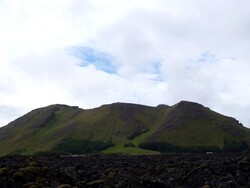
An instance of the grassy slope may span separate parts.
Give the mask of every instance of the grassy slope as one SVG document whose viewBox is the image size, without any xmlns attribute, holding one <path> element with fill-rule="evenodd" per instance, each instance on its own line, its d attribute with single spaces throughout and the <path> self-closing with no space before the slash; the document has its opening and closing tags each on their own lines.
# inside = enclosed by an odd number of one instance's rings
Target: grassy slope
<svg viewBox="0 0 250 188">
<path fill-rule="evenodd" d="M 116 153 L 135 154 L 159 154 L 159 152 L 155 151 L 145 150 L 138 147 L 139 144 L 143 142 L 151 135 L 158 130 L 163 123 L 169 112 L 169 108 L 161 109 L 153 108 L 155 109 L 150 109 L 146 110 L 143 114 L 138 114 L 135 118 L 140 120 L 148 126 L 149 130 L 146 132 L 140 135 L 132 140 L 125 139 L 124 142 L 120 143 L 113 147 L 109 148 L 104 151 L 104 153 Z M 133 143 L 135 147 L 131 147 L 125 148 L 123 147 L 124 143 Z"/>
<path fill-rule="evenodd" d="M 182 146 L 188 146 L 201 145 L 205 146 L 216 145 L 223 148 L 225 138 L 232 140 L 236 139 L 235 135 L 229 134 L 230 131 L 239 135 L 243 132 L 248 136 L 240 136 L 250 142 L 250 130 L 239 125 L 234 120 L 216 113 L 207 109 L 201 113 L 208 114 L 214 118 L 187 118 L 184 124 L 179 121 L 178 116 L 183 119 L 182 115 L 185 111 L 177 105 L 170 107 L 159 107 L 155 108 L 139 105 L 117 103 L 117 104 L 106 105 L 90 110 L 83 110 L 78 108 L 61 105 L 55 105 L 35 110 L 5 127 L 0 129 L 0 143 L 1 141 L 0 156 L 17 150 L 21 150 L 25 149 L 24 153 L 28 154 L 36 152 L 49 150 L 56 146 L 62 138 L 69 137 L 77 139 L 98 140 L 107 141 L 112 140 L 116 145 L 105 150 L 104 153 L 148 154 L 159 154 L 159 152 L 140 149 L 138 145 L 143 142 L 148 141 L 163 141 Z M 134 130 L 141 131 L 148 130 L 131 140 L 127 138 Z M 170 129 L 165 125 L 171 118 L 175 120 L 177 116 L 176 125 Z M 135 147 L 122 147 L 126 143 L 133 143 Z"/>
<path fill-rule="evenodd" d="M 66 122 L 74 116 L 80 109 L 70 108 L 66 106 L 55 106 L 53 105 L 48 107 L 35 110 L 20 118 L 14 122 L 0 130 L 1 146 L 0 155 L 8 153 L 19 150 L 26 150 L 26 152 L 31 153 L 36 152 L 38 149 L 42 151 L 47 150 L 57 143 L 61 137 L 49 137 L 53 132 L 57 132 L 59 128 L 64 126 L 64 120 Z M 10 135 L 4 139 L 3 135 L 7 135 L 5 134 Z"/>
<path fill-rule="evenodd" d="M 61 105 L 58 110 L 55 111 L 50 108 L 45 108 L 39 109 L 39 114 L 32 112 L 25 117 L 23 121 L 19 122 L 20 125 L 14 130 L 9 139 L 3 140 L 1 143 L 2 148 L 0 154 L 1 155 L 19 150 L 26 150 L 22 153 L 30 154 L 38 151 L 44 151 L 49 150 L 56 146 L 60 141 L 62 139 L 66 137 L 70 137 L 78 139 L 97 140 L 107 141 L 111 139 L 116 144 L 117 148 L 123 148 L 124 143 L 131 142 L 127 137 L 132 131 L 142 123 L 144 126 L 149 126 L 149 122 L 148 118 L 144 118 L 144 116 L 150 117 L 151 113 L 151 108 L 143 107 L 139 109 L 122 109 L 126 106 L 121 105 L 116 109 L 111 109 L 110 106 L 103 106 L 99 108 L 84 111 L 70 108 Z M 54 116 L 46 124 L 37 128 L 36 125 L 41 123 L 39 118 L 42 117 L 52 116 L 54 112 Z M 144 153 L 146 152 L 136 147 L 134 148 L 124 148 L 129 153 Z M 126 114 L 127 112 L 132 110 L 136 111 L 131 114 Z M 124 120 L 124 118 L 128 118 L 128 120 Z"/>
<path fill-rule="evenodd" d="M 249 143 L 250 130 L 240 125 L 235 119 L 228 117 L 222 115 L 208 109 L 204 109 L 204 113 L 208 114 L 208 116 L 202 118 L 182 117 L 178 117 L 178 114 L 175 113 L 175 119 L 182 119 L 176 121 L 174 126 L 162 128 L 150 136 L 147 140 L 151 142 L 157 141 L 171 143 L 171 144 L 185 147 L 196 146 L 217 146 L 222 149 L 223 148 L 225 139 L 228 141 L 246 140 Z M 171 110 L 177 107 L 175 104 Z M 183 113 L 178 110 L 179 113 L 182 114 Z"/>
</svg>

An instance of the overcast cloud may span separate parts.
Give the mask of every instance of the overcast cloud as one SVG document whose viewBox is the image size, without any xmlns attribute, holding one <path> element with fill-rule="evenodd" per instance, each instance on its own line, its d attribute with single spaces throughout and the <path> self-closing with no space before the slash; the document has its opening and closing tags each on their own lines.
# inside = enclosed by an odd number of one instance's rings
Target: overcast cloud
<svg viewBox="0 0 250 188">
<path fill-rule="evenodd" d="M 57 103 L 76 105 L 82 108 L 93 108 L 107 103 L 122 102 L 139 103 L 149 105 L 167 104 L 172 105 L 182 100 L 194 101 L 226 115 L 235 117 L 246 126 L 250 127 L 250 27 L 250 0 L 212 0 L 208 1 L 194 0 L 100 0 L 0 0 L 0 126 L 5 125 L 16 118 L 35 108 Z"/>
</svg>

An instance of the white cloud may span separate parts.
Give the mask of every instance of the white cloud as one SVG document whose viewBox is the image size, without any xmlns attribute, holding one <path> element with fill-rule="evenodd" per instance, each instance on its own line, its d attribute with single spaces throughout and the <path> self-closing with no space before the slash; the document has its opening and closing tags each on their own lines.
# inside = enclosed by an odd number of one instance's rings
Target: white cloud
<svg viewBox="0 0 250 188">
<path fill-rule="evenodd" d="M 0 5 L 0 103 L 0 125 L 4 125 L 5 123 L 34 108 L 55 103 L 65 103 L 71 105 L 78 105 L 84 108 L 94 107 L 102 104 L 120 101 L 127 102 L 138 102 L 150 105 L 156 105 L 160 103 L 173 104 L 183 99 L 196 101 L 228 115 L 234 116 L 246 125 L 250 127 L 248 112 L 250 108 L 249 88 L 250 82 L 249 56 L 250 40 L 249 34 L 250 22 L 249 1 L 219 0 L 208 1 L 194 0 L 189 1 L 161 0 L 148 1 L 136 0 L 121 1 L 109 0 L 104 1 L 100 0 L 39 0 L 35 1 L 27 0 L 1 0 Z M 83 64 L 83 59 L 76 59 L 68 50 L 74 47 L 85 47 L 112 57 L 112 62 L 108 62 L 108 66 L 113 66 L 118 70 L 109 74 L 104 67 L 100 66 L 102 62 L 86 63 L 84 67 L 79 65 Z"/>
</svg>

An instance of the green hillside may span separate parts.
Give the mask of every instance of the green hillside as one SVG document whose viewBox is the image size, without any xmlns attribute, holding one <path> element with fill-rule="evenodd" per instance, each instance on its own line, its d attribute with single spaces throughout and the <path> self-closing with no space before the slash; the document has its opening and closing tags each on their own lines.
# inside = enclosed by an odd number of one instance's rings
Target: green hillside
<svg viewBox="0 0 250 188">
<path fill-rule="evenodd" d="M 158 154 L 161 152 L 173 152 L 202 151 L 215 150 L 213 151 L 230 150 L 236 151 L 246 149 L 250 142 L 250 131 L 233 118 L 222 115 L 210 110 L 197 103 L 183 101 L 173 106 L 161 105 L 155 107 L 151 107 L 142 105 L 123 103 L 116 103 L 102 106 L 94 109 L 84 110 L 77 107 L 72 107 L 65 105 L 53 105 L 34 110 L 10 123 L 7 126 L 0 128 L 0 155 L 13 154 L 34 154 L 38 152 L 50 152 L 75 153 L 79 154 L 92 152 L 115 153 L 138 154 Z"/>
<path fill-rule="evenodd" d="M 221 115 L 206 108 L 198 104 L 181 102 L 174 107 L 169 114 L 167 118 L 164 122 L 163 126 L 149 138 L 149 140 L 166 141 L 174 144 L 183 146 L 198 145 L 201 143 L 203 145 L 215 145 L 223 147 L 224 139 L 232 140 L 237 139 L 241 137 L 243 138 L 249 136 L 249 130 L 245 128 L 236 120 L 232 118 Z"/>
</svg>

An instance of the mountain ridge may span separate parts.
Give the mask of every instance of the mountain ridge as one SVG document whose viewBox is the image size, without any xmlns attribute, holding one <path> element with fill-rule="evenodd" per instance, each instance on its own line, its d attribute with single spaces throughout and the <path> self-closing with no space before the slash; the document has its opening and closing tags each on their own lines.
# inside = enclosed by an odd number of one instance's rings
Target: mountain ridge
<svg viewBox="0 0 250 188">
<path fill-rule="evenodd" d="M 155 107 L 138 104 L 116 102 L 118 103 L 107 104 L 91 109 L 82 109 L 76 106 L 70 106 L 62 104 L 55 104 L 33 110 L 23 116 L 18 118 L 0 129 L 0 155 L 4 155 L 12 153 L 29 154 L 40 152 L 58 151 L 58 147 L 62 150 L 67 144 L 72 146 L 77 145 L 78 149 L 77 152 L 85 151 L 92 152 L 96 151 L 108 153 L 147 154 L 159 154 L 159 152 L 167 152 L 170 147 L 172 152 L 178 152 L 187 148 L 191 151 L 199 149 L 214 148 L 221 151 L 230 146 L 235 150 L 243 150 L 250 146 L 250 130 L 239 123 L 236 119 L 217 113 L 198 103 L 187 101 L 182 101 L 172 106 L 162 104 Z M 162 146 L 159 150 L 157 144 Z M 70 153 L 70 151 L 59 151 L 63 152 Z"/>
</svg>

